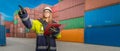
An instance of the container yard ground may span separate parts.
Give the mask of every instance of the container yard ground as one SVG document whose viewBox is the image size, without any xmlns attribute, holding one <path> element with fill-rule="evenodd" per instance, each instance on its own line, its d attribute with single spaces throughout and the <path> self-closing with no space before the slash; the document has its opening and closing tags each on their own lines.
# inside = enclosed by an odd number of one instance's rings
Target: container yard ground
<svg viewBox="0 0 120 51">
<path fill-rule="evenodd" d="M 120 51 L 120 47 L 114 47 L 108 46 L 94 45 L 80 43 L 76 43 L 66 42 L 57 41 L 58 51 Z M 7 38 L 7 45 L 5 46 L 0 46 L 0 51 L 35 51 L 35 47 L 36 41 L 35 43 L 36 39 L 24 38 Z"/>
</svg>

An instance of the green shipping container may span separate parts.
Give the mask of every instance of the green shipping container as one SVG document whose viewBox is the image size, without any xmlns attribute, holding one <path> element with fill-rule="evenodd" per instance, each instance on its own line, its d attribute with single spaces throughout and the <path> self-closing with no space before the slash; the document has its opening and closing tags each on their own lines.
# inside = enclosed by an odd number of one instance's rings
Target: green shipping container
<svg viewBox="0 0 120 51">
<path fill-rule="evenodd" d="M 66 20 L 61 20 L 60 23 L 61 24 L 65 25 L 64 29 L 73 29 L 84 28 L 84 17 L 76 17 L 78 18 L 74 18 Z"/>
<path fill-rule="evenodd" d="M 18 20 L 14 20 L 14 24 L 18 24 Z"/>
</svg>

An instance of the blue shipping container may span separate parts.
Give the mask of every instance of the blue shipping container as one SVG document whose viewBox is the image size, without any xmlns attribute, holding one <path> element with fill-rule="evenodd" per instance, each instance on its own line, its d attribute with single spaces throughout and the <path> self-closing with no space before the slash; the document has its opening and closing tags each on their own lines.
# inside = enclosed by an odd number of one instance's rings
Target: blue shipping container
<svg viewBox="0 0 120 51">
<path fill-rule="evenodd" d="M 94 44 L 106 45 L 111 46 L 120 46 L 120 26 L 116 26 L 112 27 L 105 27 L 101 28 L 103 27 L 97 28 L 85 28 L 85 43 Z"/>
<path fill-rule="evenodd" d="M 2 46 L 6 45 L 6 31 L 5 26 L 0 25 L 0 46 Z"/>
<path fill-rule="evenodd" d="M 85 27 L 93 27 L 100 26 L 104 26 L 109 25 L 107 26 L 112 25 L 120 25 L 120 4 L 117 4 L 113 5 L 101 8 L 89 11 L 85 12 Z"/>
</svg>

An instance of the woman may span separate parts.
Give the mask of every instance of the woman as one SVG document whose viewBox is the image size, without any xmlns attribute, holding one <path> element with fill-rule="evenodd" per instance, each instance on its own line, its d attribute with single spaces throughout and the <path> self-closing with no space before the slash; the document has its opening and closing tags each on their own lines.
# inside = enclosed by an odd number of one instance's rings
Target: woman
<svg viewBox="0 0 120 51">
<path fill-rule="evenodd" d="M 50 30 L 52 31 L 52 34 L 46 35 L 44 35 L 44 33 L 46 26 L 50 23 L 57 23 L 53 21 L 52 18 L 52 9 L 49 7 L 45 7 L 43 11 L 43 17 L 39 19 L 35 20 L 33 20 L 29 18 L 26 10 L 24 9 L 20 10 L 18 13 L 18 14 L 22 21 L 25 26 L 30 29 L 35 30 L 35 31 L 37 35 L 36 46 L 36 51 L 56 51 L 56 43 L 55 39 L 58 38 L 62 37 L 61 36 L 59 32 L 60 32 L 60 29 L 59 28 L 55 28 L 53 29 L 57 31 Z"/>
</svg>

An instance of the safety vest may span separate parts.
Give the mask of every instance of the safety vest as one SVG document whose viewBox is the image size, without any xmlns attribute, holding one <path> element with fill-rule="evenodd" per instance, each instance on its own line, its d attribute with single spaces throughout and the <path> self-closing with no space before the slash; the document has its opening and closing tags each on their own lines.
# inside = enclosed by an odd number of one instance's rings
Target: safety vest
<svg viewBox="0 0 120 51">
<path fill-rule="evenodd" d="M 46 24 L 43 20 L 39 19 L 37 20 L 31 20 L 32 26 L 31 30 L 33 30 L 37 33 L 35 34 L 41 35 L 45 34 L 44 33 L 45 28 L 47 23 Z M 59 38 L 61 38 L 61 34 L 60 33 L 56 35 L 57 40 Z M 43 25 L 43 23 L 44 23 L 44 24 Z"/>
</svg>

